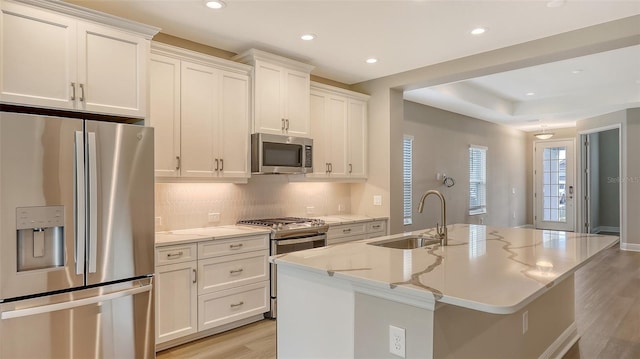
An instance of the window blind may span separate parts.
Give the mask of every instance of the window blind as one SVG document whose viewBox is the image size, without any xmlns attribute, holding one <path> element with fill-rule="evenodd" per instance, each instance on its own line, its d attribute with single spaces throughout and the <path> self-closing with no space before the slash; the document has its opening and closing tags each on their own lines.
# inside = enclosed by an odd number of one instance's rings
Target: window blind
<svg viewBox="0 0 640 359">
<path fill-rule="evenodd" d="M 472 215 L 486 213 L 486 159 L 487 147 L 472 145 L 469 148 L 469 214 Z"/>
<path fill-rule="evenodd" d="M 412 163 L 413 141 L 413 136 L 405 135 L 403 138 L 403 203 L 404 221 L 404 225 L 408 225 L 412 224 Z"/>
</svg>

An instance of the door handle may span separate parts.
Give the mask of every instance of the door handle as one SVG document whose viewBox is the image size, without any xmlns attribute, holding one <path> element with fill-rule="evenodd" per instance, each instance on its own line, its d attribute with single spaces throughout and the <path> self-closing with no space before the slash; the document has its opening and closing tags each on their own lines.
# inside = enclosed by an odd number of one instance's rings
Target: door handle
<svg viewBox="0 0 640 359">
<path fill-rule="evenodd" d="M 569 186 L 569 199 L 572 199 L 573 198 L 574 190 L 573 186 Z"/>
<path fill-rule="evenodd" d="M 289 119 L 287 119 L 285 120 L 286 124 L 286 128 L 285 128 L 288 133 L 289 127 Z"/>
<path fill-rule="evenodd" d="M 220 159 L 220 165 L 221 163 L 220 170 L 220 171 L 224 171 L 224 160 L 222 159 Z"/>
<path fill-rule="evenodd" d="M 177 171 L 180 170 L 181 164 L 180 156 L 176 156 L 176 161 L 177 161 L 175 170 Z"/>
<path fill-rule="evenodd" d="M 76 218 L 75 249 L 76 253 L 75 257 L 76 265 L 76 275 L 84 275 L 84 269 L 85 259 L 86 223 L 85 215 L 86 207 L 85 188 L 84 145 L 84 136 L 82 131 L 75 131 L 75 156 L 76 160 L 75 167 L 75 184 L 77 196 L 75 205 L 76 209 Z"/>
<path fill-rule="evenodd" d="M 75 101 L 76 97 L 76 92 L 75 83 L 71 82 L 72 94 L 70 99 L 72 100 L 70 101 Z"/>
<path fill-rule="evenodd" d="M 79 85 L 81 92 L 80 99 L 79 97 L 80 102 L 84 102 L 85 100 L 85 95 L 84 84 L 80 83 L 82 84 L 79 84 Z"/>
<path fill-rule="evenodd" d="M 89 273 L 94 273 L 96 272 L 98 233 L 97 226 L 98 217 L 97 192 L 97 170 L 96 135 L 94 132 L 87 133 L 88 141 L 88 146 L 89 182 L 89 221 L 88 225 L 89 231 Z"/>
<path fill-rule="evenodd" d="M 219 171 L 219 161 L 216 157 L 215 161 L 216 165 L 215 167 L 215 171 Z"/>
<path fill-rule="evenodd" d="M 351 174 L 353 172 L 353 168 L 352 164 L 349 164 L 349 173 Z"/>
</svg>

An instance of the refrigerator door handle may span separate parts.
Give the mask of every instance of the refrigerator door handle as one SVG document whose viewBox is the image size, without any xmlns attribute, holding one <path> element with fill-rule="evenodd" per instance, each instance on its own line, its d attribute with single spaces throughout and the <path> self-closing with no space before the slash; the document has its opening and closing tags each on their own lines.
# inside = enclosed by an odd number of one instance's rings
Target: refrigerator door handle
<svg viewBox="0 0 640 359">
<path fill-rule="evenodd" d="M 88 176 L 89 186 L 88 192 L 89 198 L 89 259 L 88 261 L 89 267 L 88 273 L 96 273 L 97 251 L 97 226 L 98 220 L 97 207 L 97 166 L 96 143 L 96 134 L 93 132 L 87 132 L 88 142 L 88 160 L 89 172 Z"/>
<path fill-rule="evenodd" d="M 152 284 L 148 284 L 143 286 L 132 288 L 103 295 L 86 298 L 73 301 L 64 302 L 34 307 L 3 312 L 0 317 L 2 320 L 29 316 L 52 312 L 62 310 L 66 310 L 107 301 L 128 296 L 151 291 L 152 287 Z"/>
<path fill-rule="evenodd" d="M 85 237 L 86 233 L 85 206 L 85 187 L 84 148 L 84 136 L 82 131 L 75 131 L 75 186 L 76 200 L 75 221 L 76 225 L 75 242 L 75 255 L 76 275 L 83 275 L 85 267 Z"/>
</svg>

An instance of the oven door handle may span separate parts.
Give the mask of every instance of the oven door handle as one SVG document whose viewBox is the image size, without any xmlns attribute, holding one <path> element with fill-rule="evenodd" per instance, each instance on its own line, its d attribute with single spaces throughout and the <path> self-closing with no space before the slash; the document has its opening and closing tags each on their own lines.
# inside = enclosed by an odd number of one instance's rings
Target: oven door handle
<svg viewBox="0 0 640 359">
<path fill-rule="evenodd" d="M 278 246 L 283 245 L 291 245 L 305 243 L 314 242 L 320 240 L 324 240 L 326 237 L 326 235 L 319 235 L 317 236 L 307 237 L 303 238 L 285 239 L 277 239 L 276 241 Z"/>
</svg>

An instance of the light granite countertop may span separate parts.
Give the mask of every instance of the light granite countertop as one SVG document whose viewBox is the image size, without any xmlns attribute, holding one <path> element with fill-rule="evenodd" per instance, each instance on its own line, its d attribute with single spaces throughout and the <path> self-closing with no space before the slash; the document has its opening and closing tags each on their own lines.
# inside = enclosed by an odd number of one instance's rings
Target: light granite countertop
<svg viewBox="0 0 640 359">
<path fill-rule="evenodd" d="M 267 234 L 271 232 L 269 228 L 262 228 L 250 226 L 232 225 L 223 226 L 208 227 L 188 229 L 160 232 L 156 232 L 155 237 L 155 243 L 156 247 L 177 244 L 202 241 L 202 240 L 227 239 L 257 234 Z"/>
<path fill-rule="evenodd" d="M 316 217 L 312 217 L 315 219 L 319 219 L 325 221 L 326 224 L 330 225 L 340 225 L 357 223 L 362 222 L 369 222 L 379 220 L 387 220 L 387 217 L 372 217 L 363 215 L 351 214 L 335 214 L 331 215 Z"/>
<path fill-rule="evenodd" d="M 596 254 L 614 245 L 619 241 L 619 237 L 577 233 L 519 228 L 505 228 L 480 225 L 455 224 L 448 226 L 448 246 L 435 245 L 409 250 L 388 248 L 367 244 L 410 234 L 434 234 L 433 229 L 363 240 L 337 245 L 290 253 L 272 257 L 271 261 L 281 266 L 313 272 L 373 288 L 378 288 L 382 291 L 431 300 L 495 314 L 508 314 L 515 313 L 559 282 L 571 275 Z"/>
</svg>

